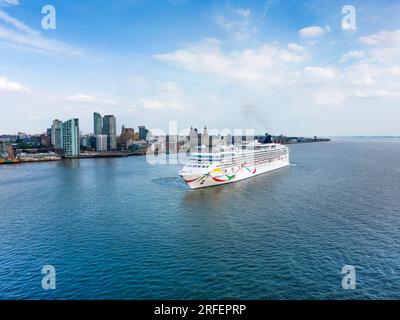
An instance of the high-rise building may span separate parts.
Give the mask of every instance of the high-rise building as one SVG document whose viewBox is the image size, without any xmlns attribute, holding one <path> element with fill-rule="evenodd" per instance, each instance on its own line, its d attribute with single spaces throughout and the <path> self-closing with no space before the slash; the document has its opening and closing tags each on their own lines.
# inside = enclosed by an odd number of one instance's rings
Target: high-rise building
<svg viewBox="0 0 400 320">
<path fill-rule="evenodd" d="M 107 135 L 107 140 L 108 150 L 113 150 L 117 149 L 117 145 L 116 124 L 116 119 L 114 115 L 105 115 L 103 119 L 103 134 Z"/>
<path fill-rule="evenodd" d="M 144 127 L 146 126 L 139 126 L 139 140 L 146 140 L 147 138 L 147 137 L 149 130 Z"/>
<path fill-rule="evenodd" d="M 98 134 L 96 137 L 96 151 L 102 152 L 103 151 L 107 151 L 107 135 Z"/>
<path fill-rule="evenodd" d="M 46 132 L 47 138 L 48 138 L 49 146 L 52 146 L 52 142 L 51 135 L 52 129 L 50 128 L 48 128 Z"/>
<path fill-rule="evenodd" d="M 62 147 L 64 151 L 65 156 L 71 157 L 78 156 L 80 153 L 80 148 L 79 125 L 79 119 L 72 119 L 62 123 Z"/>
<path fill-rule="evenodd" d="M 6 154 L 6 142 L 0 141 L 0 159 L 5 152 Z"/>
<path fill-rule="evenodd" d="M 201 145 L 199 138 L 198 130 L 195 128 L 191 127 L 188 139 L 189 139 L 189 144 L 191 148 L 196 148 L 196 147 Z"/>
<path fill-rule="evenodd" d="M 206 147 L 208 148 L 210 144 L 210 140 L 207 127 L 205 127 L 203 133 L 201 137 L 201 144 Z"/>
<path fill-rule="evenodd" d="M 53 121 L 53 124 L 51 128 L 51 142 L 52 146 L 56 149 L 61 149 L 62 147 L 62 135 L 61 131 L 62 127 L 62 121 L 56 119 L 56 120 Z"/>
<path fill-rule="evenodd" d="M 93 115 L 94 125 L 94 136 L 98 135 L 99 134 L 103 134 L 103 121 L 101 115 L 99 113 L 95 112 Z"/>
</svg>

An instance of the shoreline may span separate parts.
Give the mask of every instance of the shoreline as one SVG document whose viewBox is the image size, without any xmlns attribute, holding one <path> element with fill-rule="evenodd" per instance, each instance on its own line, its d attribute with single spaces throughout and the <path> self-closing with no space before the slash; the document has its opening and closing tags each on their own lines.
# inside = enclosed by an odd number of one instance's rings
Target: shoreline
<svg viewBox="0 0 400 320">
<path fill-rule="evenodd" d="M 86 155 L 84 154 L 77 157 L 61 157 L 58 159 L 39 159 L 33 160 L 5 159 L 0 159 L 0 166 L 3 165 L 16 165 L 32 163 L 54 162 L 56 162 L 64 160 L 69 160 L 90 159 L 113 158 L 121 158 L 137 156 L 143 156 L 146 154 L 137 154 L 133 153 L 125 154 L 119 154 L 113 153 L 113 154 L 106 155 L 108 154 Z"/>
<path fill-rule="evenodd" d="M 140 153 L 118 152 L 110 152 L 112 153 L 90 154 L 86 154 L 84 153 L 76 157 L 61 157 L 58 159 L 41 159 L 29 160 L 11 159 L 5 160 L 7 159 L 0 159 L 0 166 L 5 165 L 14 165 L 38 163 L 49 162 L 55 162 L 65 160 L 69 160 L 92 159 L 117 158 L 135 157 L 144 156 L 147 154 L 145 153 Z M 314 143 L 331 142 L 331 139 L 319 139 L 317 141 L 313 140 L 302 141 L 292 142 L 283 143 L 283 145 L 288 145 L 310 143 Z M 187 152 L 183 151 L 181 152 L 171 152 L 169 153 L 165 152 L 166 155 L 179 154 L 183 154 Z"/>
</svg>

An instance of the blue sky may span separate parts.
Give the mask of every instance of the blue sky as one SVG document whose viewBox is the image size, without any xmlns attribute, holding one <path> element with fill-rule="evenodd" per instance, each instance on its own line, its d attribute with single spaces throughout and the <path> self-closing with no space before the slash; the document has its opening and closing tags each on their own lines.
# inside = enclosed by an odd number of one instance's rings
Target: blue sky
<svg viewBox="0 0 400 320">
<path fill-rule="evenodd" d="M 116 115 L 118 124 L 135 127 L 144 124 L 152 128 L 167 128 L 169 120 L 177 120 L 180 128 L 193 126 L 215 128 L 253 128 L 259 133 L 269 132 L 296 135 L 399 135 L 400 103 L 400 1 L 296 1 L 292 0 L 226 1 L 164 0 L 155 1 L 135 0 L 84 0 L 78 1 L 0 0 L 0 133 L 15 133 L 19 131 L 34 133 L 44 132 L 53 119 L 80 118 L 82 132 L 92 132 L 92 112 Z M 42 30 L 42 6 L 49 4 L 56 8 L 57 25 L 55 30 Z M 356 9 L 356 30 L 343 30 L 341 8 L 349 3 Z"/>
</svg>

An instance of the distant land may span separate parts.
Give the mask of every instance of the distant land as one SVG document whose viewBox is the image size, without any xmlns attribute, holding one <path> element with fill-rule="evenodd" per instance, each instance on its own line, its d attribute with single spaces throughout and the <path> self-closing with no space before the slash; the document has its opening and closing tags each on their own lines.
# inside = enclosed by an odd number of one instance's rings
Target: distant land
<svg viewBox="0 0 400 320">
<path fill-rule="evenodd" d="M 400 136 L 332 136 L 329 138 L 334 139 L 400 139 Z"/>
</svg>

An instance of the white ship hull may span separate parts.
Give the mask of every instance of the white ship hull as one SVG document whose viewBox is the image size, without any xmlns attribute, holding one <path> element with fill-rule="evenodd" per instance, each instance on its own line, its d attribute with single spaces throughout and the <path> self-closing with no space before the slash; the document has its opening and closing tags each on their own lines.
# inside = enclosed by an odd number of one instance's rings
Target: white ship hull
<svg viewBox="0 0 400 320">
<path fill-rule="evenodd" d="M 181 176 L 191 189 L 195 189 L 214 186 L 226 184 L 236 182 L 253 177 L 282 168 L 286 167 L 290 165 L 288 156 L 283 158 L 251 166 L 239 166 L 230 168 L 227 172 L 221 172 L 218 170 L 213 170 L 209 172 L 203 172 L 194 174 L 186 173 L 180 173 Z"/>
</svg>

